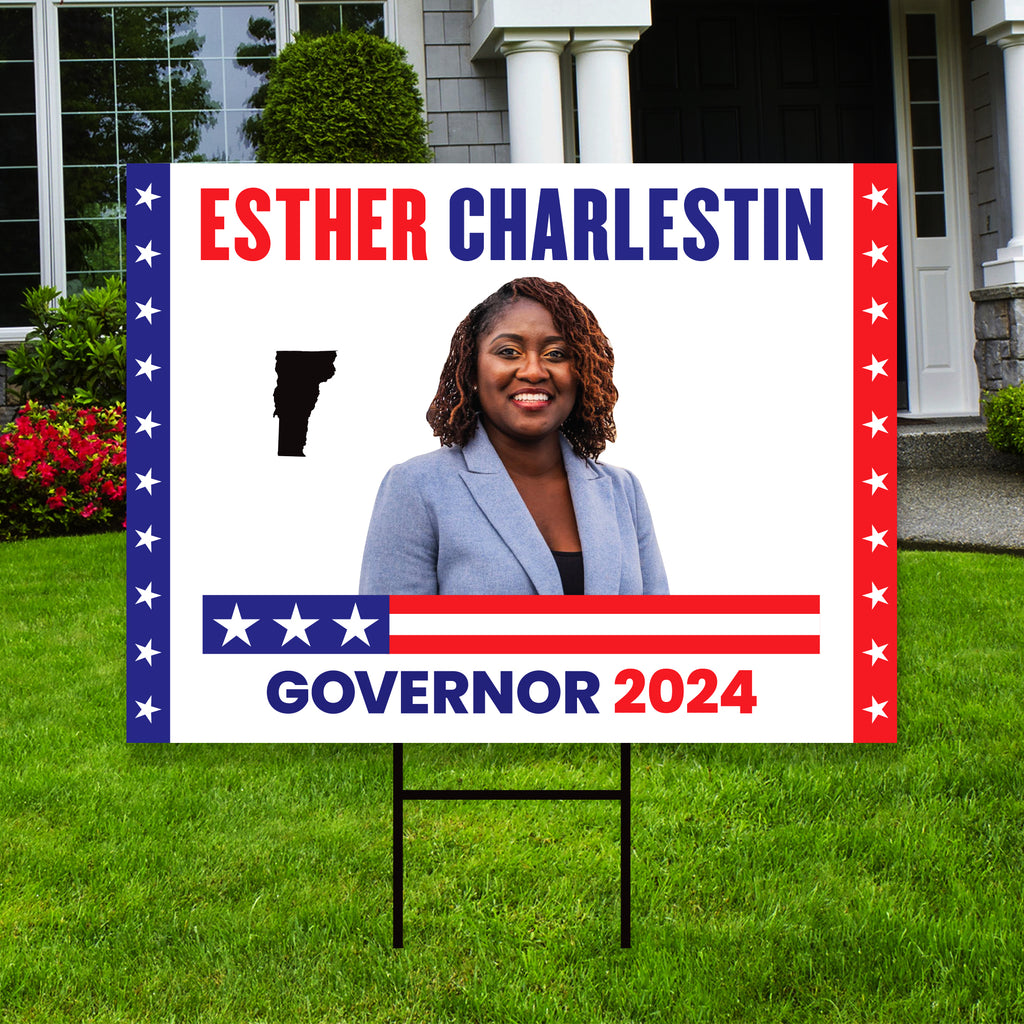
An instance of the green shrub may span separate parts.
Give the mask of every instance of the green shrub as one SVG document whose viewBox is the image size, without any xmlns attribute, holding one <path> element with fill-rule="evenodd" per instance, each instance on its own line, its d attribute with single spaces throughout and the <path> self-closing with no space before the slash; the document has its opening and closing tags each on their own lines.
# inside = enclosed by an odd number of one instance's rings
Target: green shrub
<svg viewBox="0 0 1024 1024">
<path fill-rule="evenodd" d="M 0 431 L 0 541 L 57 535 L 89 533 L 124 527 L 126 506 L 125 435 L 125 408 L 122 403 L 107 407 L 81 408 L 67 401 L 48 408 L 29 400 L 12 423 Z"/>
<path fill-rule="evenodd" d="M 987 439 L 998 450 L 1015 452 L 1024 455 L 1024 384 L 1014 387 L 1008 387 L 984 396 L 984 407 L 988 425 Z"/>
<path fill-rule="evenodd" d="M 265 107 L 260 120 L 258 160 L 265 162 L 430 162 L 431 154 L 425 140 L 428 129 L 422 115 L 423 105 L 413 68 L 405 61 L 405 51 L 394 42 L 360 32 L 339 32 L 324 37 L 299 36 L 283 49 L 271 68 Z"/>
<path fill-rule="evenodd" d="M 3 357 L 9 368 L 9 383 L 17 388 L 22 398 L 50 404 L 65 398 L 80 404 L 106 405 L 126 399 L 126 293 L 124 280 L 111 276 L 102 286 L 60 299 L 54 307 L 59 291 L 51 286 L 26 290 L 24 306 L 28 311 L 33 328 L 22 345 L 7 352 Z"/>
</svg>

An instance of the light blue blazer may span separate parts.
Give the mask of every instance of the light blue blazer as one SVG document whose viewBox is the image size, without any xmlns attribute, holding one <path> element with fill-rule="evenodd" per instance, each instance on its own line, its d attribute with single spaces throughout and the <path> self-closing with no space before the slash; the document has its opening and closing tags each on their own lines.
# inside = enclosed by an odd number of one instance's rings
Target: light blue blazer
<svg viewBox="0 0 1024 1024">
<path fill-rule="evenodd" d="M 444 447 L 391 468 L 378 492 L 364 550 L 359 590 L 361 594 L 562 594 L 562 584 L 555 560 L 483 428 L 479 426 L 466 447 Z M 560 437 L 583 555 L 586 594 L 668 594 L 668 585 L 651 518 L 640 484 L 629 471 L 578 457 L 564 437 Z"/>
</svg>

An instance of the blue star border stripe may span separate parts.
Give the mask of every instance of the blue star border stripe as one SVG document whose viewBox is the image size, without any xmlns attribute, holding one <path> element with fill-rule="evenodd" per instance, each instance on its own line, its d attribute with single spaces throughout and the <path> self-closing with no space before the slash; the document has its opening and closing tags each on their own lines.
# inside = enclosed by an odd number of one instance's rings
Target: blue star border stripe
<svg viewBox="0 0 1024 1024">
<path fill-rule="evenodd" d="M 170 166 L 166 164 L 129 164 L 127 170 L 127 368 L 127 475 L 126 694 L 127 740 L 131 743 L 165 743 L 170 741 L 170 625 L 169 602 L 170 560 L 170 270 Z"/>
</svg>

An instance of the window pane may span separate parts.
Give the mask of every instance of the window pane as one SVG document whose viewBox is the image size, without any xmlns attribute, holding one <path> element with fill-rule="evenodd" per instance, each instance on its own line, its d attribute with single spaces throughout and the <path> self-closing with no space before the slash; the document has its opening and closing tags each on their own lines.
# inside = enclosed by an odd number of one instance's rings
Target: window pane
<svg viewBox="0 0 1024 1024">
<path fill-rule="evenodd" d="M 916 221 L 916 235 L 921 238 L 930 237 L 944 237 L 946 233 L 945 223 L 944 202 L 942 195 L 917 195 L 915 199 Z"/>
<path fill-rule="evenodd" d="M 0 113 L 33 113 L 35 108 L 34 89 L 34 71 L 32 62 L 9 62 L 0 64 Z"/>
<path fill-rule="evenodd" d="M 308 34 L 320 36 L 327 35 L 340 30 L 341 25 L 340 8 L 337 3 L 324 4 L 315 3 L 299 5 L 299 23 L 300 31 Z"/>
<path fill-rule="evenodd" d="M 62 7 L 59 12 L 58 30 L 61 59 L 88 59 L 92 60 L 113 59 L 113 39 L 111 11 L 109 9 L 89 8 L 69 9 Z"/>
<path fill-rule="evenodd" d="M 362 29 L 368 33 L 380 36 L 384 35 L 383 12 L 383 5 L 379 3 L 354 3 L 342 5 L 342 19 L 345 29 L 351 31 Z"/>
<path fill-rule="evenodd" d="M 118 190 L 118 170 L 116 166 L 84 166 L 80 167 L 66 167 L 63 176 L 64 181 L 65 215 L 68 219 L 96 217 L 107 210 L 117 208 L 121 200 L 121 196 Z"/>
<path fill-rule="evenodd" d="M 40 285 L 39 216 L 32 30 L 32 11 L 28 8 L 2 8 L 0 12 L 0 239 L 0 327 L 26 325 L 27 317 L 21 306 L 24 289 Z"/>
<path fill-rule="evenodd" d="M 65 113 L 79 112 L 112 111 L 114 100 L 114 63 L 108 60 L 98 61 L 61 61 L 60 72 L 62 107 Z"/>
<path fill-rule="evenodd" d="M 24 9 L 0 9 L 0 61 L 17 60 L 33 61 L 33 52 L 31 11 Z"/>
</svg>

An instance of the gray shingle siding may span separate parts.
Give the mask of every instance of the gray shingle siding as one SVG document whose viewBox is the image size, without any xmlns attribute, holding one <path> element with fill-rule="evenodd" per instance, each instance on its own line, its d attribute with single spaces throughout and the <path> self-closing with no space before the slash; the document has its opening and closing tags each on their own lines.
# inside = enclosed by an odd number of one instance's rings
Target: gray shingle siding
<svg viewBox="0 0 1024 1024">
<path fill-rule="evenodd" d="M 459 162 L 488 163 L 509 161 L 508 108 L 505 62 L 499 60 L 471 62 L 469 42 L 472 0 L 423 0 L 426 71 L 426 108 L 431 131 L 429 142 L 434 152 L 436 162 Z"/>
</svg>

